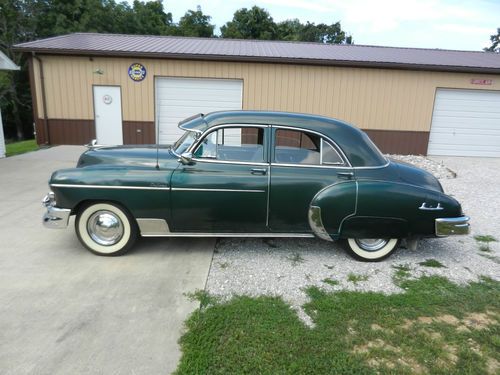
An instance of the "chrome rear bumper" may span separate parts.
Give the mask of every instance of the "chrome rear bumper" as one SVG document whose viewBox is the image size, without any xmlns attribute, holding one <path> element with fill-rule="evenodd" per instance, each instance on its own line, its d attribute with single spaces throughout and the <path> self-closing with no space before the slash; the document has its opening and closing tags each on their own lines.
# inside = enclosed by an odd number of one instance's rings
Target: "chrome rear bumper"
<svg viewBox="0 0 500 375">
<path fill-rule="evenodd" d="M 57 229 L 63 229 L 68 226 L 69 218 L 72 210 L 68 209 L 58 208 L 53 205 L 55 205 L 54 194 L 50 193 L 42 200 L 42 205 L 47 208 L 47 212 L 43 216 L 42 221 L 44 226 L 48 228 Z"/>
<path fill-rule="evenodd" d="M 436 236 L 441 237 L 452 235 L 465 235 L 469 234 L 470 230 L 470 226 L 469 222 L 470 218 L 466 216 L 454 218 L 439 218 L 435 219 L 435 230 Z"/>
</svg>

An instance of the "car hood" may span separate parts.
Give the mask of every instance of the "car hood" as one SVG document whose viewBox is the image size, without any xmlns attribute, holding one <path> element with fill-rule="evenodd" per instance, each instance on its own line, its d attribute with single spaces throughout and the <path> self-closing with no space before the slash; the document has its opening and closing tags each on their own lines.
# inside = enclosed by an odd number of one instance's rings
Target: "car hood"
<svg viewBox="0 0 500 375">
<path fill-rule="evenodd" d="M 177 157 L 172 153 L 170 145 L 162 145 L 158 147 L 155 145 L 138 145 L 136 146 L 115 146 L 91 148 L 82 154 L 79 159 L 77 165 L 78 168 L 83 168 L 91 166 L 110 166 L 117 167 L 121 166 L 126 167 L 134 166 L 147 167 L 155 167 L 158 161 L 159 168 L 166 167 L 170 164 L 177 163 Z"/>
<path fill-rule="evenodd" d="M 400 181 L 406 183 L 417 186 L 423 187 L 428 189 L 437 191 L 444 192 L 442 186 L 437 178 L 432 174 L 426 171 L 411 164 L 403 162 L 390 159 L 390 168 L 394 170 L 397 174 Z"/>
</svg>

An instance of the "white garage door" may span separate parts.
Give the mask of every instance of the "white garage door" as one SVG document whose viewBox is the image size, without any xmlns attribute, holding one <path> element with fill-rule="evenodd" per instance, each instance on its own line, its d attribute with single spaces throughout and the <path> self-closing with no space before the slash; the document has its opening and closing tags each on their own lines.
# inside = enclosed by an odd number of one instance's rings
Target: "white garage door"
<svg viewBox="0 0 500 375">
<path fill-rule="evenodd" d="M 500 91 L 466 90 L 444 89 L 438 89 L 436 93 L 428 151 L 429 155 L 475 156 L 500 157 Z"/>
<path fill-rule="evenodd" d="M 178 129 L 178 124 L 181 120 L 199 113 L 208 113 L 213 111 L 226 110 L 242 110 L 242 98 L 243 80 L 185 78 L 157 77 L 155 81 L 156 115 L 156 125 L 159 130 L 159 144 L 169 144 L 175 142 L 184 131 Z"/>
</svg>

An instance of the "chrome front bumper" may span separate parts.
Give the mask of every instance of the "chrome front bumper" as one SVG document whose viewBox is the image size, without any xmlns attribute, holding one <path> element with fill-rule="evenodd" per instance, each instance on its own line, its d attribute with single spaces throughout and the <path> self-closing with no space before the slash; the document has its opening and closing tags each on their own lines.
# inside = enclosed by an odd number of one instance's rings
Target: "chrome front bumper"
<svg viewBox="0 0 500 375">
<path fill-rule="evenodd" d="M 55 205 L 54 195 L 51 191 L 43 200 L 42 205 L 47 208 L 47 212 L 43 216 L 42 222 L 45 227 L 55 229 L 63 229 L 68 226 L 69 218 L 71 213 L 70 209 L 57 208 Z"/>
<path fill-rule="evenodd" d="M 469 234 L 470 230 L 470 226 L 469 222 L 470 218 L 466 216 L 454 218 L 439 218 L 435 219 L 435 230 L 436 236 L 441 237 L 452 235 L 465 235 Z"/>
</svg>

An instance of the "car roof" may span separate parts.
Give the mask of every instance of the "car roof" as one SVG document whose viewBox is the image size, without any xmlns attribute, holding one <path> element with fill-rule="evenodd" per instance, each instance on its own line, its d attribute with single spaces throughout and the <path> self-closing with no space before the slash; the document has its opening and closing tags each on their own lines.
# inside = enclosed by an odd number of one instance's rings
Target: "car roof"
<svg viewBox="0 0 500 375">
<path fill-rule="evenodd" d="M 288 126 L 318 132 L 333 140 L 342 150 L 348 158 L 352 166 L 356 167 L 379 166 L 386 164 L 387 162 L 385 158 L 376 147 L 364 132 L 352 125 L 340 120 L 317 115 L 287 112 L 263 111 L 219 111 L 206 114 L 199 114 L 191 117 L 179 123 L 179 127 L 185 130 L 195 131 L 199 133 L 203 132 L 215 126 L 227 124 L 255 124 Z"/>
</svg>

